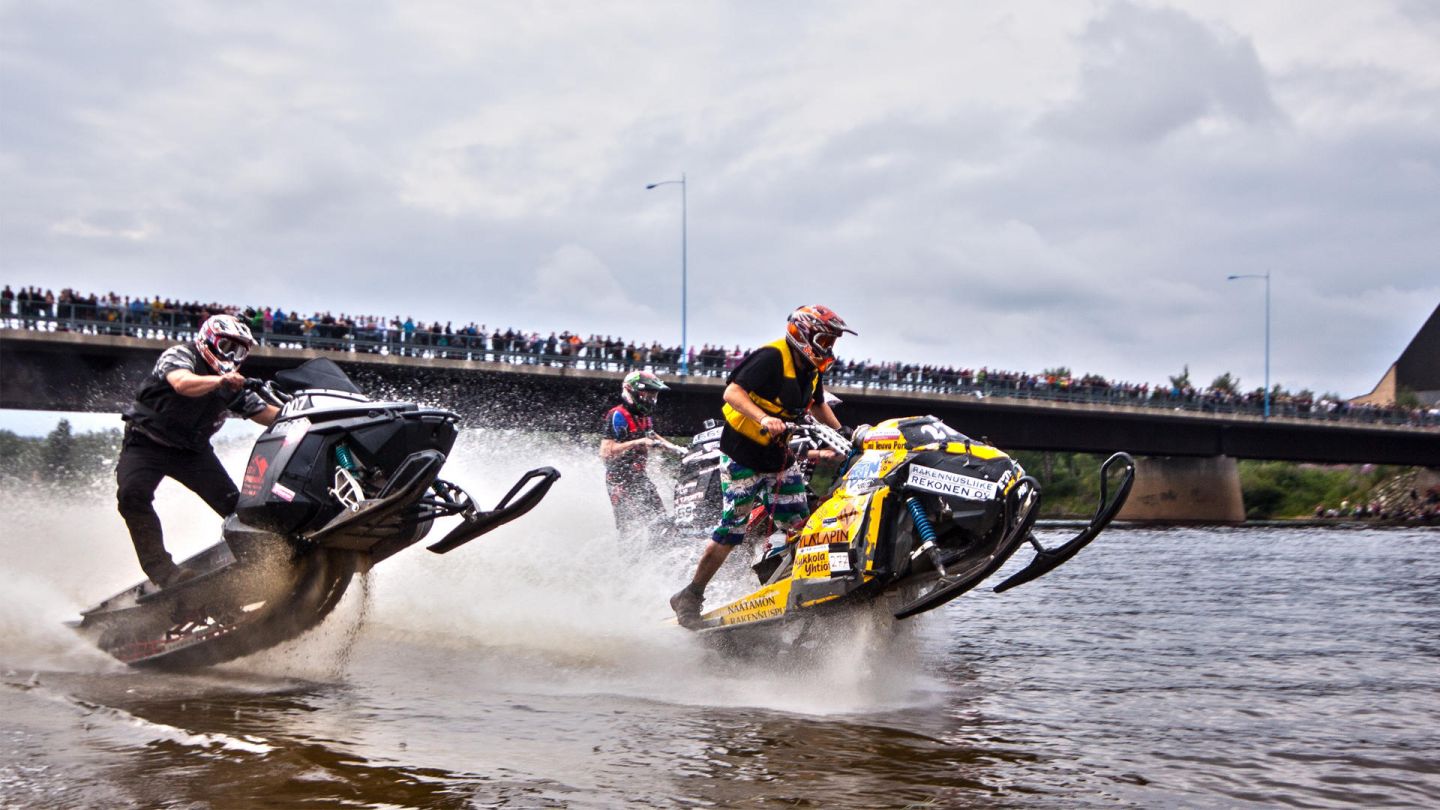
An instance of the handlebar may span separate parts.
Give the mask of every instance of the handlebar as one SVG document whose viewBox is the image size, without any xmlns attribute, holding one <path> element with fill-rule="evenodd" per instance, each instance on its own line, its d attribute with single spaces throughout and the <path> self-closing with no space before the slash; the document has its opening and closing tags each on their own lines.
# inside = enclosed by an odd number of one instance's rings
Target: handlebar
<svg viewBox="0 0 1440 810">
<path fill-rule="evenodd" d="M 276 389 L 271 381 L 263 380 L 256 378 L 245 378 L 243 389 L 255 393 L 268 404 L 278 407 L 283 407 L 293 397 Z"/>
<path fill-rule="evenodd" d="M 838 431 L 820 422 L 807 413 L 803 422 L 785 422 L 786 429 L 783 435 L 787 435 L 794 439 L 803 439 L 811 441 L 815 445 L 814 449 L 829 449 L 843 456 L 849 456 L 853 444 Z M 762 434 L 769 435 L 768 431 L 761 427 Z"/>
<path fill-rule="evenodd" d="M 689 449 L 669 441 L 655 431 L 651 430 L 646 432 L 646 436 L 659 444 L 660 448 L 679 455 L 683 455 L 688 453 Z"/>
</svg>

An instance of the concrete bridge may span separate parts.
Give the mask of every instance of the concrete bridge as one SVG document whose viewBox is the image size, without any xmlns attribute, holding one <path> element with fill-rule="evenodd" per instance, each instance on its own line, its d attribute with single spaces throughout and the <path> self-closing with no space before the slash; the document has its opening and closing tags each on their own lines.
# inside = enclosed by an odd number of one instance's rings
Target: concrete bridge
<svg viewBox="0 0 1440 810">
<path fill-rule="evenodd" d="M 872 423 L 895 416 L 932 413 L 957 429 L 1006 449 L 1109 453 L 1120 449 L 1145 458 L 1128 514 L 1135 517 L 1243 520 L 1235 459 L 1264 459 L 1325 463 L 1372 463 L 1419 466 L 1440 466 L 1440 430 L 1358 423 L 1213 414 L 1105 404 L 1042 401 L 902 391 L 885 388 L 835 388 L 844 401 L 838 413 L 846 424 Z M 616 402 L 622 372 L 554 365 L 423 358 L 351 352 L 327 352 L 372 396 L 412 399 L 457 410 L 473 425 L 513 427 L 581 433 L 598 433 L 602 413 Z M 0 329 L 0 408 L 116 412 L 123 410 L 159 353 L 173 341 L 122 336 Z M 690 434 L 703 428 L 705 420 L 718 418 L 722 378 L 666 378 L 673 391 L 662 398 L 655 418 L 668 435 Z M 259 346 L 245 366 L 247 375 L 265 377 L 322 353 L 318 351 Z"/>
</svg>

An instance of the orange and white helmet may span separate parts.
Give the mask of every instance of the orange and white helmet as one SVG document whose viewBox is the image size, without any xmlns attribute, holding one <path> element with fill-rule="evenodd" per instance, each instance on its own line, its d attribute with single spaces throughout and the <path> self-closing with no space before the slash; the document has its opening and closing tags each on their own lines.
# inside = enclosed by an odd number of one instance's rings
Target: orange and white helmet
<svg viewBox="0 0 1440 810">
<path fill-rule="evenodd" d="M 255 341 L 249 327 L 230 314 L 218 314 L 208 318 L 202 323 L 195 340 L 196 349 L 216 373 L 223 374 L 236 370 L 247 356 Z"/>
<path fill-rule="evenodd" d="M 790 314 L 787 324 L 787 338 L 789 343 L 804 355 L 822 372 L 828 369 L 834 362 L 833 344 L 844 333 L 857 334 L 832 310 L 822 305 L 812 305 L 799 307 Z"/>
</svg>

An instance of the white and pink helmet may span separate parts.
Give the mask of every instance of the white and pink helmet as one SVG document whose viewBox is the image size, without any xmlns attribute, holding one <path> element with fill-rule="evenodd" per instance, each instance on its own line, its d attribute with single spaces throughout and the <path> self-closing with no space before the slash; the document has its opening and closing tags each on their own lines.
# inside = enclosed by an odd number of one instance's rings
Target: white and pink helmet
<svg viewBox="0 0 1440 810">
<path fill-rule="evenodd" d="M 200 327 L 195 340 L 196 349 L 216 373 L 223 374 L 235 371 L 247 356 L 255 341 L 249 327 L 230 314 L 218 314 L 207 318 Z"/>
</svg>

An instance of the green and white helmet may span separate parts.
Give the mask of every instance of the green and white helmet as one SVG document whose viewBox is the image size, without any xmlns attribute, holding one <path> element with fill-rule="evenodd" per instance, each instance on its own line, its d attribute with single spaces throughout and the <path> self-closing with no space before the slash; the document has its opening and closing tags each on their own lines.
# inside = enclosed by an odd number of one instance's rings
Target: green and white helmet
<svg viewBox="0 0 1440 810">
<path fill-rule="evenodd" d="M 622 400 L 631 411 L 638 415 L 649 414 L 658 400 L 658 392 L 670 389 L 655 375 L 648 371 L 633 371 L 625 377 L 622 384 Z"/>
</svg>

